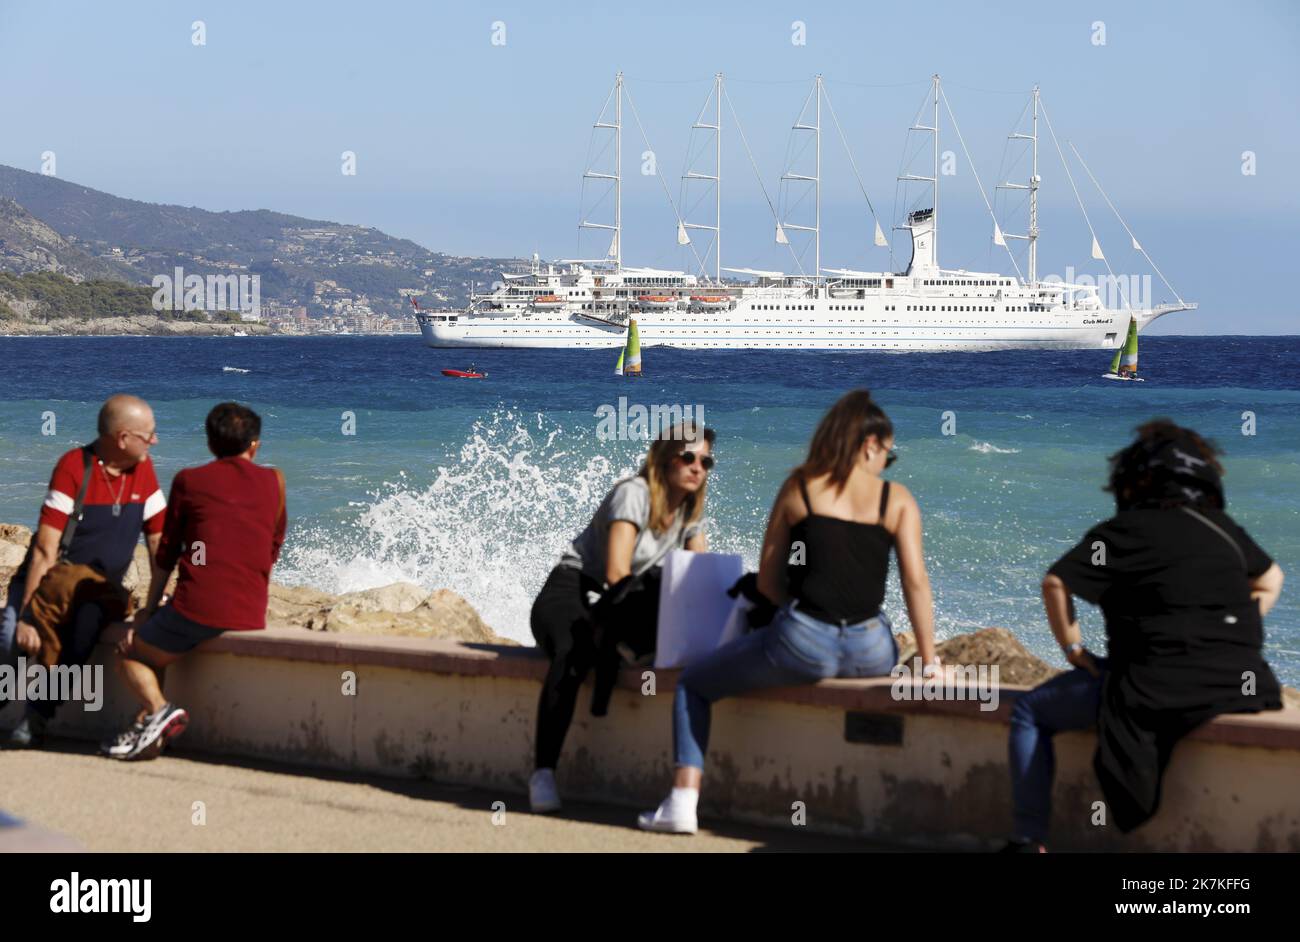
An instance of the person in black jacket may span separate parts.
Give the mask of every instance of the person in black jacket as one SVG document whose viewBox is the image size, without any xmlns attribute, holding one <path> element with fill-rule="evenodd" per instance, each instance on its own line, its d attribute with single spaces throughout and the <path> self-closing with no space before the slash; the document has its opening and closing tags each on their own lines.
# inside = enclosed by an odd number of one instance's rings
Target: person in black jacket
<svg viewBox="0 0 1300 942">
<path fill-rule="evenodd" d="M 1018 699 L 1012 713 L 1009 751 L 1015 830 L 1006 852 L 1042 852 L 1046 849 L 1054 768 L 1053 733 L 1098 726 L 1098 746 L 1093 762 L 1112 818 L 1123 833 L 1133 830 L 1157 813 L 1161 779 L 1176 741 L 1206 720 L 1223 713 L 1281 708 L 1280 685 L 1262 656 L 1264 616 L 1278 599 L 1283 580 L 1281 568 L 1226 514 L 1218 449 L 1197 433 L 1161 418 L 1139 426 L 1135 442 L 1112 457 L 1108 490 L 1115 495 L 1117 515 L 1091 529 L 1082 541 L 1053 564 L 1043 582 L 1044 604 L 1051 629 L 1074 670 L 1051 679 Z M 1071 596 L 1101 606 L 1106 624 L 1108 657 L 1095 657 L 1083 644 Z"/>
</svg>

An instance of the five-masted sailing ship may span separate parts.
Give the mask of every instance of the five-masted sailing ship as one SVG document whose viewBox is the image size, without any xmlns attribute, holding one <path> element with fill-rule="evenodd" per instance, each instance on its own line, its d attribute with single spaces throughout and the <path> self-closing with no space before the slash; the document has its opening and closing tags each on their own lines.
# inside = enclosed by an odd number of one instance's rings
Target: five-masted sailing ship
<svg viewBox="0 0 1300 942">
<path fill-rule="evenodd" d="M 966 150 L 938 75 L 932 77 L 926 100 L 909 132 L 932 136 L 933 166 L 924 174 L 899 174 L 899 186 L 921 186 L 924 202 L 907 212 L 902 230 L 910 241 L 910 259 L 900 272 L 821 268 L 821 210 L 823 119 L 827 113 L 849 150 L 821 75 L 817 78 L 791 133 L 812 135 L 815 166 L 781 175 L 782 188 L 812 188 L 812 218 L 780 213 L 758 179 L 772 211 L 777 245 L 801 239 L 803 256 L 791 249 L 794 273 L 723 267 L 721 256 L 722 214 L 721 184 L 724 101 L 736 119 L 720 73 L 693 129 L 715 134 L 714 165 L 705 172 L 687 170 L 681 183 L 714 187 L 714 218 L 705 224 L 677 216 L 677 242 L 696 255 L 698 272 L 624 266 L 622 248 L 622 144 L 624 99 L 631 100 L 620 72 L 592 132 L 613 135 L 614 166 L 586 171 L 583 182 L 612 189 L 612 217 L 604 222 L 583 217 L 579 228 L 608 232 L 611 241 L 603 258 L 543 263 L 535 254 L 529 271 L 503 274 L 502 284 L 461 311 L 422 311 L 417 315 L 425 342 L 433 347 L 625 347 L 634 317 L 656 344 L 692 348 L 972 351 L 999 349 L 1119 348 L 1127 325 L 1140 330 L 1162 315 L 1196 307 L 1172 290 L 1177 302 L 1136 309 L 1125 294 L 1117 307 L 1106 307 L 1096 285 L 1038 276 L 1039 121 L 1045 120 L 1053 142 L 1057 141 L 1036 86 L 1027 104 L 1029 131 L 1010 136 L 1029 145 L 1031 164 L 1027 181 L 1000 183 L 998 188 L 1028 192 L 1028 221 L 1024 234 L 1005 232 L 986 196 L 994 245 L 1006 248 L 1009 239 L 1027 242 L 1027 272 L 1007 249 L 1015 274 L 943 268 L 938 258 L 941 106 Z M 1110 268 L 1080 197 L 1092 240 L 1092 257 Z M 868 197 L 877 247 L 889 244 Z M 1121 216 L 1134 250 L 1151 260 Z M 1071 188 L 1079 192 L 1057 143 Z M 702 257 L 694 242 L 708 234 Z M 812 269 L 802 269 L 811 248 Z M 796 209 L 809 201 L 790 200 Z"/>
</svg>

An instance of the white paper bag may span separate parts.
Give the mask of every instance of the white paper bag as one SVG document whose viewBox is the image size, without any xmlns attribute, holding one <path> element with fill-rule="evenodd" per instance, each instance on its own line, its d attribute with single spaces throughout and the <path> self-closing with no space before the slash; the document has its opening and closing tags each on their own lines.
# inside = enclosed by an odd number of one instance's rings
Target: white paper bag
<svg viewBox="0 0 1300 942">
<path fill-rule="evenodd" d="M 713 650 L 733 636 L 738 637 L 742 630 L 734 615 L 739 599 L 734 600 L 725 593 L 744 573 L 743 559 L 738 555 L 706 553 L 675 550 L 665 558 L 660 593 L 655 668 L 671 668 L 683 666 Z"/>
</svg>

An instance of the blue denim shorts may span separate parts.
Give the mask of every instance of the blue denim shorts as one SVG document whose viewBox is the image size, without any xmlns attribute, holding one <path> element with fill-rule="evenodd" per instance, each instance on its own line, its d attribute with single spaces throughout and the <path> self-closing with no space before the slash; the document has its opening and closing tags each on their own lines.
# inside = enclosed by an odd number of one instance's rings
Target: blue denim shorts
<svg viewBox="0 0 1300 942">
<path fill-rule="evenodd" d="M 203 642 L 220 636 L 225 630 L 209 627 L 193 621 L 176 611 L 173 605 L 169 604 L 157 610 L 151 618 L 135 632 L 140 641 L 172 654 L 184 654 Z"/>
</svg>

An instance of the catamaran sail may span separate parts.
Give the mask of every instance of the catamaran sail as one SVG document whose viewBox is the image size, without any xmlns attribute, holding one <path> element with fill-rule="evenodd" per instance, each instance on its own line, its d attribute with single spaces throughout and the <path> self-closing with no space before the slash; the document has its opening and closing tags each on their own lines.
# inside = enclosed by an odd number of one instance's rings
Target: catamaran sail
<svg viewBox="0 0 1300 942">
<path fill-rule="evenodd" d="M 1112 360 L 1109 373 L 1105 374 L 1107 378 L 1128 379 L 1136 379 L 1138 359 L 1138 333 L 1136 319 L 1131 317 L 1125 342 L 1121 348 L 1117 350 Z"/>
<path fill-rule="evenodd" d="M 639 332 L 637 321 L 633 318 L 629 323 L 626 345 L 620 357 L 621 375 L 641 375 L 641 358 Z"/>
</svg>

